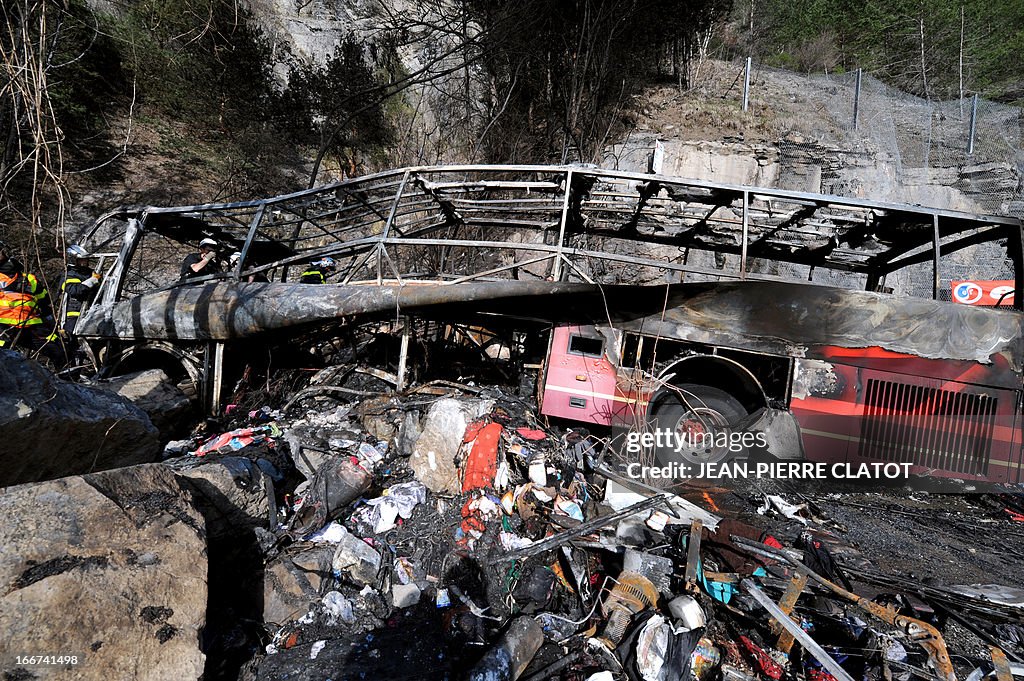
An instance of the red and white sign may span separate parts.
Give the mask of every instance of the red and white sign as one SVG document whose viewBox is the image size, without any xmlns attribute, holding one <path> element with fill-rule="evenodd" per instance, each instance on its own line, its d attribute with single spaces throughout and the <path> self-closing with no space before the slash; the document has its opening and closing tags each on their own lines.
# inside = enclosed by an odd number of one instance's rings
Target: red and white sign
<svg viewBox="0 0 1024 681">
<path fill-rule="evenodd" d="M 1014 282 L 1010 280 L 965 280 L 951 282 L 952 294 L 953 301 L 959 303 L 978 306 L 989 306 L 1012 307 L 1014 300 Z"/>
</svg>

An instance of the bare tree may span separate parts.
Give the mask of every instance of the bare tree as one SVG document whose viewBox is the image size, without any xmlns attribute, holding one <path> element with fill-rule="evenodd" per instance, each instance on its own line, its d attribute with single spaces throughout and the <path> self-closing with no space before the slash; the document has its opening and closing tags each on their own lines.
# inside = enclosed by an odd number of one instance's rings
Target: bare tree
<svg viewBox="0 0 1024 681">
<path fill-rule="evenodd" d="M 43 233 L 44 224 L 52 218 L 59 226 L 63 223 L 67 202 L 67 190 L 64 180 L 63 136 L 50 95 L 49 80 L 54 49 L 66 6 L 44 0 L 13 0 L 2 4 L 3 24 L 0 34 L 0 61 L 4 77 L 0 85 L 0 112 L 3 127 L 3 148 L 0 160 L 0 210 L 21 212 L 31 226 L 32 249 L 38 251 L 37 236 Z"/>
</svg>

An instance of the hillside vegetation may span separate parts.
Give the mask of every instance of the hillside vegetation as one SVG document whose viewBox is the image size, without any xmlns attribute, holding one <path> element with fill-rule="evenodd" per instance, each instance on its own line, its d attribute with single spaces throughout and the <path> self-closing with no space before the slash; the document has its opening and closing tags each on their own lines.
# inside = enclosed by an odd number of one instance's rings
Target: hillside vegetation
<svg viewBox="0 0 1024 681">
<path fill-rule="evenodd" d="M 713 57 L 734 58 L 751 54 L 759 61 L 806 71 L 838 71 L 862 67 L 902 89 L 935 99 L 980 92 L 1006 100 L 1020 99 L 1022 87 L 1017 55 L 1024 46 L 1024 0 L 847 2 L 835 0 L 653 0 L 577 0 L 568 4 L 534 0 L 425 0 L 415 3 L 360 3 L 361 11 L 374 11 L 372 37 L 354 32 L 321 61 L 307 60 L 272 47 L 259 22 L 239 0 L 14 0 L 2 4 L 0 107 L 0 226 L 6 238 L 39 263 L 61 257 L 62 247 L 100 207 L 82 210 L 82 197 L 91 193 L 119 203 L 173 203 L 236 199 L 275 193 L 343 175 L 356 175 L 395 164 L 464 160 L 512 163 L 598 161 L 604 148 L 636 124 L 646 87 L 658 83 L 686 91 L 701 83 L 700 64 Z M 413 95 L 433 87 L 432 100 Z"/>
<path fill-rule="evenodd" d="M 720 36 L 731 55 L 753 54 L 755 58 L 775 66 L 811 72 L 864 69 L 886 82 L 908 92 L 931 99 L 947 99 L 979 93 L 985 97 L 1010 103 L 1024 100 L 1024 73 L 1020 66 L 1020 56 L 1024 51 L 1024 0 L 791 0 L 738 0 L 728 25 Z"/>
</svg>

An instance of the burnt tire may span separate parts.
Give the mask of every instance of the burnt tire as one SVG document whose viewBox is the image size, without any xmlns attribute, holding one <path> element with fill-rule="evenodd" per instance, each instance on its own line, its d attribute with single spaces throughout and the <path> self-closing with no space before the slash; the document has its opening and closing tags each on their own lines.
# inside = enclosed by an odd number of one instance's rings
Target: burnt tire
<svg viewBox="0 0 1024 681">
<path fill-rule="evenodd" d="M 748 412 L 738 400 L 727 392 L 711 386 L 695 384 L 682 384 L 667 391 L 654 403 L 650 421 L 651 426 L 664 433 L 677 434 L 693 447 L 661 446 L 655 448 L 654 455 L 658 465 L 664 466 L 672 462 L 688 465 L 720 462 L 726 460 L 747 458 L 748 452 L 734 429 L 735 424 L 748 416 Z"/>
</svg>

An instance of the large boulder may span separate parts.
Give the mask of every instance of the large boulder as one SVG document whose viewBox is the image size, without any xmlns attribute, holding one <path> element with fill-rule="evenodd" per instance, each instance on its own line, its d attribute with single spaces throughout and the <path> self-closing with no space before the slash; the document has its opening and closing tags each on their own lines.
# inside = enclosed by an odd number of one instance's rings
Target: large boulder
<svg viewBox="0 0 1024 681">
<path fill-rule="evenodd" d="M 0 455 L 0 486 L 18 484 L 110 469 L 155 461 L 160 453 L 159 435 L 146 413 L 126 400 L 114 394 L 61 380 L 37 363 L 11 350 L 0 350 Z"/>
<path fill-rule="evenodd" d="M 177 474 L 179 483 L 191 492 L 195 507 L 205 517 L 207 534 L 209 598 L 203 648 L 207 655 L 206 678 L 235 678 L 240 661 L 250 655 L 249 647 L 259 643 L 253 628 L 262 618 L 262 595 L 264 579 L 264 560 L 257 537 L 258 531 L 269 535 L 270 517 L 276 514 L 273 485 L 270 477 L 256 461 L 240 456 L 209 455 L 205 457 L 186 456 L 166 463 Z"/>
<path fill-rule="evenodd" d="M 333 581 L 332 562 L 336 547 L 328 545 L 297 547 L 276 557 L 267 565 L 264 578 L 263 618 L 265 622 L 281 625 L 305 615 L 320 598 L 325 581 Z"/>
<path fill-rule="evenodd" d="M 40 678 L 181 680 L 198 678 L 203 674 L 205 657 L 198 647 L 207 609 L 207 569 L 204 521 L 170 470 L 156 464 L 0 489 L 0 582 L 0 675 L 4 678 Z M 80 656 L 74 667 L 23 666 L 20 671 L 14 656 L 29 654 L 70 654 Z"/>
<path fill-rule="evenodd" d="M 208 535 L 211 540 L 251 535 L 255 527 L 270 527 L 270 511 L 274 493 L 272 480 L 255 462 L 243 457 L 229 456 L 210 462 L 187 457 L 171 466 L 178 474 L 183 482 L 193 494 L 197 508 L 207 520 Z"/>
<path fill-rule="evenodd" d="M 177 435 L 192 413 L 192 404 L 188 397 L 162 369 L 151 369 L 120 376 L 94 384 L 97 388 L 109 391 L 119 395 L 146 412 L 153 424 L 157 427 L 164 439 L 171 439 Z"/>
</svg>

